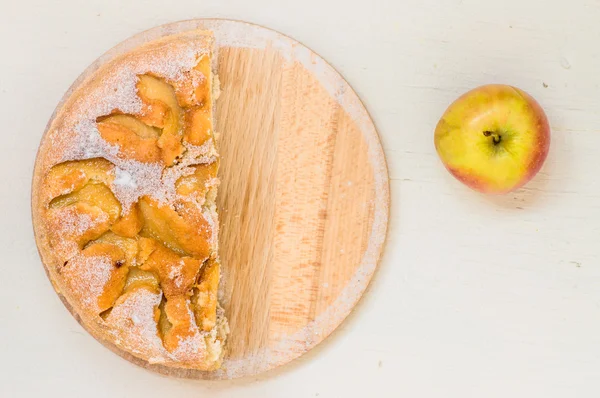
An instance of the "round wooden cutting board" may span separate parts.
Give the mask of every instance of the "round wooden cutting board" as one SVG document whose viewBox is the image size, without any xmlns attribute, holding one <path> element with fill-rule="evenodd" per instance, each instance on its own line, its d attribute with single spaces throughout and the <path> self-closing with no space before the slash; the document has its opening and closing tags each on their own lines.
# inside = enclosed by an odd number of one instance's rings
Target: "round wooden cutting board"
<svg viewBox="0 0 600 398">
<path fill-rule="evenodd" d="M 179 22 L 154 28 L 128 39 L 102 56 L 84 72 L 65 95 L 65 100 L 80 82 L 109 60 L 143 43 L 163 36 L 199 28 L 213 30 L 216 39 L 221 93 L 216 110 L 221 158 L 218 206 L 220 217 L 220 253 L 223 270 L 221 298 L 230 323 L 229 352 L 221 370 L 214 372 L 172 369 L 159 365 L 150 365 L 103 341 L 111 349 L 132 362 L 158 372 L 176 377 L 223 379 L 254 375 L 287 363 L 305 353 L 326 338 L 346 317 L 363 294 L 376 268 L 385 241 L 388 218 L 389 194 L 388 177 L 384 155 L 375 127 L 360 99 L 344 79 L 323 59 L 298 42 L 272 30 L 240 21 L 203 19 Z"/>
</svg>

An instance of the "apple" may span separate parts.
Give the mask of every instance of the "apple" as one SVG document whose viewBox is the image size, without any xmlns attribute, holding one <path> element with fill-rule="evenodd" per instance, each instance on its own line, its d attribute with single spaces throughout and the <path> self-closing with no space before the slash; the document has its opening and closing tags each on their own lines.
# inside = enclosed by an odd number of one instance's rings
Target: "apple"
<svg viewBox="0 0 600 398">
<path fill-rule="evenodd" d="M 481 86 L 464 94 L 450 105 L 436 126 L 434 140 L 437 152 L 443 163 L 452 175 L 473 189 L 481 192 L 498 194 L 510 192 L 524 185 L 539 171 L 547 156 L 550 144 L 550 127 L 544 111 L 534 98 L 518 88 L 506 85 L 493 84 Z"/>
</svg>

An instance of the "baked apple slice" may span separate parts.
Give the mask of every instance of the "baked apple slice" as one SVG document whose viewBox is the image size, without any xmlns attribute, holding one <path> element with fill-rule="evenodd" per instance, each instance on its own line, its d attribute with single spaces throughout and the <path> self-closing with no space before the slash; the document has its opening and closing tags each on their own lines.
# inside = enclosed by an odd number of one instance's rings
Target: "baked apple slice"
<svg viewBox="0 0 600 398">
<path fill-rule="evenodd" d="M 134 117 L 129 115 L 114 115 L 101 119 L 97 124 L 98 129 L 103 139 L 109 143 L 118 146 L 119 150 L 119 156 L 125 159 L 134 159 L 141 162 L 158 162 L 161 158 L 161 153 L 157 143 L 160 135 L 159 130 L 145 124 Z"/>
<path fill-rule="evenodd" d="M 144 225 L 141 232 L 142 236 L 152 237 L 174 251 L 182 255 L 194 256 L 199 259 L 203 260 L 209 257 L 210 251 L 210 245 L 213 231 L 207 220 L 200 214 L 191 214 L 187 217 L 185 212 L 180 214 L 169 206 L 160 204 L 154 199 L 147 197 L 142 197 L 139 202 L 140 209 L 144 219 Z"/>
<path fill-rule="evenodd" d="M 173 87 L 162 80 L 149 75 L 140 75 L 137 87 L 139 96 L 145 105 L 144 109 L 141 116 L 141 120 L 149 123 L 153 126 L 162 128 L 162 132 L 158 140 L 158 147 L 161 149 L 162 159 L 166 166 L 170 166 L 174 164 L 176 158 L 182 155 L 184 148 L 182 144 L 182 110 L 177 101 L 176 95 Z"/>
</svg>

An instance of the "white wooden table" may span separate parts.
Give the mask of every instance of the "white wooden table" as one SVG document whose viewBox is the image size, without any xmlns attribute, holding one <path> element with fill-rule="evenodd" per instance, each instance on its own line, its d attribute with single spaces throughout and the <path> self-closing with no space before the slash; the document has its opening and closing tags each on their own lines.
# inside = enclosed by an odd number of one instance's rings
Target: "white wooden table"
<svg viewBox="0 0 600 398">
<path fill-rule="evenodd" d="M 337 1 L 215 0 L 143 1 L 93 0 L 87 1 L 0 1 L 0 106 L 4 130 L 0 171 L 2 216 L 0 242 L 3 260 L 0 282 L 0 397 L 42 396 L 91 397 L 440 397 L 597 397 L 600 392 L 600 53 L 600 0 L 519 0 L 491 1 L 475 0 Z M 391 223 L 385 255 L 369 291 L 348 321 L 324 344 L 292 365 L 257 378 L 230 382 L 195 382 L 164 378 L 129 364 L 94 341 L 64 309 L 43 272 L 33 240 L 29 206 L 30 183 L 35 152 L 46 122 L 63 93 L 84 68 L 104 51 L 131 35 L 158 24 L 200 16 L 244 19 L 279 30 L 301 41 L 333 64 L 359 93 L 378 126 L 388 160 L 392 192 Z M 461 93 L 477 85 L 494 82 L 513 84 L 531 93 L 545 108 L 553 129 L 551 151 L 542 172 L 524 189 L 503 197 L 485 197 L 463 187 L 444 170 L 435 153 L 432 135 L 435 124 L 448 104 Z"/>
</svg>

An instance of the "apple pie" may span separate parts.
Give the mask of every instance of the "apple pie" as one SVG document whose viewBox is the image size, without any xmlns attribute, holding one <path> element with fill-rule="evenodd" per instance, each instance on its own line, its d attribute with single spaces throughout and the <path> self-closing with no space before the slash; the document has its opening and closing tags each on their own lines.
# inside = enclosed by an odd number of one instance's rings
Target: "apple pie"
<svg viewBox="0 0 600 398">
<path fill-rule="evenodd" d="M 217 298 L 220 275 L 218 248 L 218 221 L 215 201 L 219 182 L 217 175 L 219 164 L 213 121 L 213 106 L 218 94 L 218 80 L 212 72 L 214 39 L 210 32 L 194 31 L 163 38 L 147 43 L 106 63 L 79 84 L 57 112 L 41 143 L 35 167 L 32 192 L 32 206 L 35 234 L 40 254 L 53 285 L 85 326 L 95 337 L 149 363 L 181 368 L 213 370 L 221 366 L 228 325 Z"/>
</svg>

